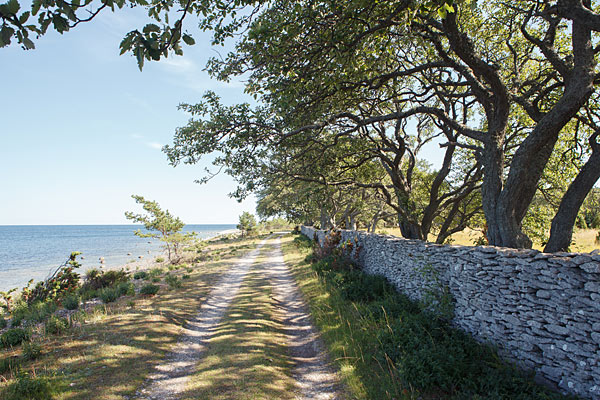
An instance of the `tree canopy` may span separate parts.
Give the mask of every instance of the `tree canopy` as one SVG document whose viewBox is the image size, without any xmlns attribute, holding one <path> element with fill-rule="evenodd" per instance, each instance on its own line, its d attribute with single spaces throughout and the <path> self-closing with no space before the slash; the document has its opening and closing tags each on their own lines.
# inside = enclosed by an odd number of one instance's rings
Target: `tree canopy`
<svg viewBox="0 0 600 400">
<path fill-rule="evenodd" d="M 51 24 L 60 33 L 90 19 L 105 9 L 145 6 L 151 22 L 143 28 L 131 31 L 121 43 L 122 52 L 133 51 L 141 68 L 144 61 L 181 53 L 181 41 L 193 45 L 193 38 L 181 30 L 183 19 L 194 14 L 201 29 L 212 31 L 215 45 L 233 38 L 236 48 L 223 58 L 212 58 L 206 67 L 214 78 L 226 81 L 239 76 L 246 78 L 246 91 L 255 97 L 257 104 L 223 105 L 217 94 L 208 92 L 200 103 L 180 105 L 191 117 L 189 124 L 176 130 L 173 144 L 164 148 L 171 164 L 194 163 L 207 154 L 218 152 L 214 165 L 240 182 L 234 196 L 241 198 L 252 192 L 258 193 L 260 213 L 291 216 L 308 222 L 318 219 L 323 227 L 342 224 L 348 227 L 394 214 L 404 237 L 423 239 L 434 233 L 440 243 L 467 226 L 483 226 L 488 244 L 525 249 L 532 246 L 532 238 L 547 240 L 546 251 L 567 250 L 580 209 L 600 176 L 600 125 L 597 58 L 600 26 L 599 4 L 590 0 L 522 0 L 510 1 L 441 0 L 257 1 L 135 1 L 70 3 L 33 1 L 31 11 L 20 11 L 18 0 L 11 0 L 0 7 L 2 45 L 14 38 L 26 48 L 33 47 L 27 32 L 42 35 Z M 420 154 L 425 146 L 440 146 L 441 164 L 433 169 Z M 35 15 L 37 23 L 25 25 Z"/>
</svg>

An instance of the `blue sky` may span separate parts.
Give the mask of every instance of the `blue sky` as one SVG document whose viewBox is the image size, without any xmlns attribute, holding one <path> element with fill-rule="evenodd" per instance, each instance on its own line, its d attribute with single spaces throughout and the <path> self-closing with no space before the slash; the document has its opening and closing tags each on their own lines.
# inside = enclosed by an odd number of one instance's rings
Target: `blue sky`
<svg viewBox="0 0 600 400">
<path fill-rule="evenodd" d="M 141 10 L 122 10 L 114 14 L 108 13 L 63 35 L 52 32 L 37 41 L 35 50 L 25 51 L 15 45 L 0 50 L 0 74 L 2 81 L 0 92 L 0 177 L 2 184 L 0 195 L 0 224 L 111 224 L 128 223 L 122 213 L 137 208 L 130 195 L 138 194 L 157 201 L 187 223 L 235 223 L 242 211 L 254 211 L 255 203 L 252 198 L 240 204 L 226 195 L 236 186 L 229 177 L 222 175 L 203 185 L 194 184 L 193 180 L 201 177 L 208 162 L 194 166 L 170 167 L 160 147 L 171 142 L 175 128 L 186 123 L 188 115 L 176 109 L 180 102 L 195 103 L 207 89 L 215 91 L 228 103 L 252 100 L 244 94 L 241 82 L 224 83 L 211 80 L 202 69 L 210 56 L 217 54 L 210 46 L 209 36 L 192 29 L 197 45 L 183 49 L 186 55 L 146 64 L 142 73 L 138 70 L 134 58 L 128 55 L 119 56 L 118 43 L 128 31 L 143 26 Z"/>
</svg>

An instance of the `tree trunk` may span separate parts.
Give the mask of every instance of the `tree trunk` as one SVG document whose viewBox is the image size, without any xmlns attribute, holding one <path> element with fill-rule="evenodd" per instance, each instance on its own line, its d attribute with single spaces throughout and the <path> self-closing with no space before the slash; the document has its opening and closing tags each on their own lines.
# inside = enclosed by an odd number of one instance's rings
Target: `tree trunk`
<svg viewBox="0 0 600 400">
<path fill-rule="evenodd" d="M 600 177 L 600 144 L 596 143 L 596 139 L 598 131 L 589 139 L 592 146 L 593 153 L 583 167 L 569 187 L 562 199 L 558 210 L 552 222 L 549 240 L 544 250 L 545 252 L 568 251 L 571 242 L 574 224 L 580 208 L 586 197 Z"/>
</svg>

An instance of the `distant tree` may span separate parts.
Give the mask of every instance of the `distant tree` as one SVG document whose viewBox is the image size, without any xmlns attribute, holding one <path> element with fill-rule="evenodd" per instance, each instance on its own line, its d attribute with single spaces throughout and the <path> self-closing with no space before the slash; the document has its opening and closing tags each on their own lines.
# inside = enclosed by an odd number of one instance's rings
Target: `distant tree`
<svg viewBox="0 0 600 400">
<path fill-rule="evenodd" d="M 144 210 L 147 214 L 136 214 L 132 212 L 125 212 L 125 217 L 130 220 L 136 223 L 142 223 L 149 232 L 145 233 L 140 230 L 135 231 L 135 235 L 142 237 L 148 237 L 157 238 L 165 243 L 170 263 L 177 263 L 181 257 L 180 252 L 182 246 L 192 241 L 196 233 L 181 233 L 184 224 L 179 218 L 174 216 L 167 210 L 162 210 L 158 203 L 154 201 L 146 200 L 143 196 L 132 195 L 132 197 L 138 204 L 142 204 Z"/>
<path fill-rule="evenodd" d="M 257 226 L 257 222 L 253 214 L 246 211 L 241 214 L 239 218 L 239 222 L 237 228 L 243 232 L 241 233 L 245 236 L 255 230 Z"/>
</svg>

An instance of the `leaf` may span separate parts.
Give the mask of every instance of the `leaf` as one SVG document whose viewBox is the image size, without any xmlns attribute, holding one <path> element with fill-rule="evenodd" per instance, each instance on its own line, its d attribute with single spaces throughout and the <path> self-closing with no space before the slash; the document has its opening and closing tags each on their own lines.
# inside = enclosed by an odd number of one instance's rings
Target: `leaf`
<svg viewBox="0 0 600 400">
<path fill-rule="evenodd" d="M 6 4 L 7 9 L 9 13 L 14 14 L 15 14 L 19 11 L 20 7 L 20 5 L 18 1 L 16 0 L 9 0 Z"/>
<path fill-rule="evenodd" d="M 195 44 L 195 41 L 192 36 L 191 36 L 187 34 L 183 34 L 182 40 L 183 38 L 183 40 L 186 44 L 191 46 Z"/>
<path fill-rule="evenodd" d="M 34 43 L 28 38 L 26 36 L 23 40 L 23 46 L 24 46 L 26 50 L 34 49 L 35 47 Z"/>
<path fill-rule="evenodd" d="M 135 55 L 136 57 L 139 70 L 142 71 L 144 63 L 144 48 L 142 47 L 137 47 L 135 50 Z"/>
<path fill-rule="evenodd" d="M 2 47 L 9 45 L 11 42 L 12 35 L 14 34 L 14 29 L 7 26 L 3 26 L 1 31 L 0 32 L 0 39 L 2 42 Z"/>
<path fill-rule="evenodd" d="M 32 3 L 32 9 L 31 11 L 32 15 L 37 15 L 38 12 L 40 8 L 42 3 L 41 0 L 34 0 Z"/>
<path fill-rule="evenodd" d="M 24 24 L 28 19 L 30 15 L 30 12 L 28 11 L 20 15 L 19 20 L 20 24 Z"/>
</svg>

